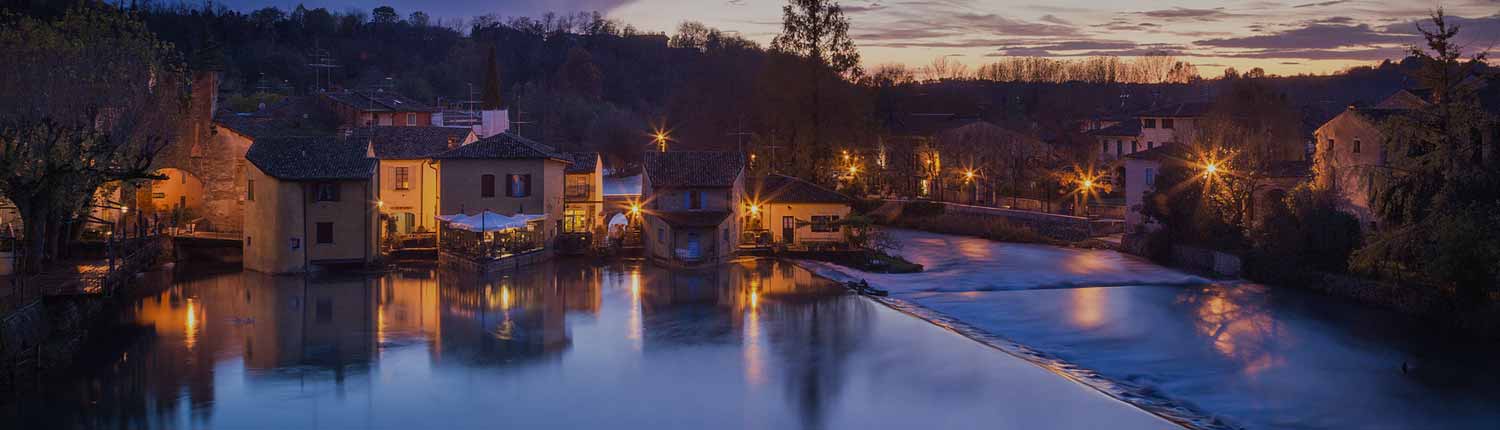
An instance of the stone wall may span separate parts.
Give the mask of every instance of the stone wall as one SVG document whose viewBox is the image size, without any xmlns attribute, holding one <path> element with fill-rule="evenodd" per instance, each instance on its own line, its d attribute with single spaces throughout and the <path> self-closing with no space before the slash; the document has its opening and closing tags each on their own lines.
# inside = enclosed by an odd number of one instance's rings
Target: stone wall
<svg viewBox="0 0 1500 430">
<path fill-rule="evenodd" d="M 242 231 L 244 183 L 244 155 L 250 143 L 249 138 L 214 125 L 213 116 L 217 106 L 215 101 L 220 77 L 216 71 L 204 71 L 195 75 L 192 85 L 192 97 L 188 113 L 175 138 L 153 159 L 152 169 L 176 168 L 188 172 L 202 183 L 201 205 L 193 209 L 203 222 L 199 227 L 204 230 L 223 232 L 238 232 Z M 128 193 L 125 198 L 133 194 L 138 198 L 150 199 L 149 193 Z M 137 208 L 146 207 L 147 200 L 131 205 Z"/>
<path fill-rule="evenodd" d="M 944 203 L 944 213 L 989 217 L 1002 219 L 1008 222 L 1028 227 L 1044 236 L 1064 241 L 1077 242 L 1093 237 L 1103 236 L 1123 232 L 1123 223 L 1118 220 L 1106 219 L 1091 219 L 1083 217 L 1029 211 Z"/>
</svg>

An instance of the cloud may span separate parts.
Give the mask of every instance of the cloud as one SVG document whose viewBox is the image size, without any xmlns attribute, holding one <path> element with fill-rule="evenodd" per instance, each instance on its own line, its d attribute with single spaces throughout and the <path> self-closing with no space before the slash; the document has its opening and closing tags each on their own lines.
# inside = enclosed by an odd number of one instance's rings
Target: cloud
<svg viewBox="0 0 1500 430">
<path fill-rule="evenodd" d="M 310 9 L 320 7 L 339 12 L 352 8 L 368 11 L 378 6 L 385 5 L 391 6 L 402 16 L 417 11 L 423 11 L 434 17 L 469 17 L 493 13 L 505 16 L 535 16 L 547 12 L 566 13 L 598 11 L 603 14 L 638 0 L 385 0 L 378 2 L 359 2 L 347 0 L 219 0 L 215 2 L 237 10 L 250 10 L 273 6 L 288 12 L 300 4 Z"/>
<path fill-rule="evenodd" d="M 1284 62 L 1280 62 L 1277 64 L 1286 65 L 1297 65 L 1301 64 L 1300 62 L 1288 61 L 1282 61 Z"/>
<path fill-rule="evenodd" d="M 1409 43 L 1414 40 L 1410 33 L 1403 34 L 1377 30 L 1365 24 L 1352 25 L 1313 23 L 1302 27 L 1271 34 L 1239 37 L 1199 40 L 1194 43 L 1201 46 L 1224 48 L 1243 48 L 1273 50 L 1286 49 L 1329 49 L 1349 47 L 1359 47 L 1375 45 Z"/>
<path fill-rule="evenodd" d="M 1140 12 L 1141 15 L 1154 18 L 1171 19 L 1190 19 L 1206 21 L 1214 21 L 1226 18 L 1234 17 L 1239 15 L 1226 12 L 1224 8 L 1202 9 L 1196 9 L 1177 7 L 1175 8 Z"/>
<path fill-rule="evenodd" d="M 1040 21 L 1061 25 L 1070 26 L 1074 24 L 1067 20 L 1063 19 L 1051 14 L 1046 14 L 1039 18 Z"/>
<path fill-rule="evenodd" d="M 1172 44 L 1140 44 L 1135 42 L 1118 40 L 1071 40 L 1062 42 L 1007 46 L 999 49 L 996 56 L 1076 57 L 1103 56 L 1139 56 L 1160 53 L 1164 53 L 1172 55 L 1182 55 L 1183 46 Z"/>
<path fill-rule="evenodd" d="M 1345 3 L 1350 0 L 1334 0 L 1332 1 L 1326 1 L 1322 2 L 1310 3 L 1301 4 L 1293 6 L 1293 8 L 1302 8 L 1317 7 L 1330 6 Z"/>
</svg>

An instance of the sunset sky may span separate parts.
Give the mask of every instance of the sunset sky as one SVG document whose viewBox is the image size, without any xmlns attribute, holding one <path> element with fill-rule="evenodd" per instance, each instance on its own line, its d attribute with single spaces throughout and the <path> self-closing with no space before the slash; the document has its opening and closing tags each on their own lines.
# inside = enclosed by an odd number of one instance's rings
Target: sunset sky
<svg viewBox="0 0 1500 430">
<path fill-rule="evenodd" d="M 1323 73 L 1402 56 L 1404 47 L 1416 41 L 1415 23 L 1440 3 L 1424 0 L 1170 1 L 1112 0 L 847 0 L 841 2 L 851 22 L 851 34 L 862 53 L 866 67 L 894 61 L 920 67 L 938 56 L 949 56 L 973 68 L 1000 56 L 1074 57 L 1096 55 L 1130 56 L 1164 50 L 1189 59 L 1206 76 L 1216 76 L 1226 65 L 1243 70 L 1258 66 L 1276 74 Z M 566 12 L 595 10 L 646 31 L 672 32 L 681 21 L 695 20 L 766 44 L 779 31 L 782 0 L 388 0 L 375 2 L 351 0 L 304 0 L 299 3 L 338 11 L 389 4 L 403 16 L 416 9 L 449 20 L 493 13 L 505 16 L 536 15 L 548 11 Z M 1463 26 L 1462 38 L 1471 50 L 1487 50 L 1500 44 L 1500 0 L 1456 0 L 1440 4 Z M 299 0 L 219 0 L 230 7 L 248 10 L 272 4 L 290 10 Z"/>
</svg>

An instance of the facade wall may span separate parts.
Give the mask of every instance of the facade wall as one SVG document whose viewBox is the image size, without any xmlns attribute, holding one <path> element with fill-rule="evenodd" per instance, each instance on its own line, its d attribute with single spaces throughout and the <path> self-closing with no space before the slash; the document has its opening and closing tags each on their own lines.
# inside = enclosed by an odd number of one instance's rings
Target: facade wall
<svg viewBox="0 0 1500 430">
<path fill-rule="evenodd" d="M 1160 171 L 1160 163 L 1149 160 L 1126 159 L 1126 167 L 1125 196 L 1126 200 L 1125 227 L 1127 232 L 1134 232 L 1138 226 L 1143 224 L 1144 218 L 1140 211 L 1144 195 L 1153 189 L 1154 175 Z"/>
<path fill-rule="evenodd" d="M 743 226 L 739 224 L 745 209 L 744 176 L 742 171 L 729 188 L 715 187 L 691 188 L 657 188 L 650 182 L 649 175 L 644 175 L 642 181 L 642 200 L 650 202 L 644 217 L 643 240 L 647 256 L 664 260 L 675 259 L 675 248 L 686 242 L 685 230 L 698 231 L 707 257 L 709 244 L 713 244 L 718 262 L 734 257 Z M 684 193 L 691 190 L 702 191 L 702 211 L 730 211 L 730 215 L 716 228 L 701 227 L 674 231 L 673 227 L 659 217 L 651 215 L 651 211 L 686 211 Z"/>
<path fill-rule="evenodd" d="M 439 160 L 438 165 L 438 215 L 448 215 L 460 213 L 475 214 L 487 210 L 504 215 L 513 215 L 519 213 L 546 215 L 544 238 L 548 244 L 557 233 L 562 219 L 563 201 L 564 163 L 554 160 L 516 160 L 487 159 L 483 160 Z M 530 174 L 532 178 L 531 195 L 526 197 L 506 197 L 505 177 L 511 174 Z M 495 175 L 495 196 L 482 198 L 481 181 L 484 174 Z"/>
<path fill-rule="evenodd" d="M 1368 202 L 1371 190 L 1370 169 L 1385 163 L 1379 127 L 1352 111 L 1346 111 L 1323 125 L 1314 134 L 1316 143 L 1315 152 L 1316 171 L 1319 175 L 1316 180 L 1320 186 L 1335 190 L 1339 195 L 1342 208 L 1357 217 L 1364 226 L 1376 222 Z M 1359 153 L 1354 152 L 1356 139 L 1359 143 Z"/>
<path fill-rule="evenodd" d="M 306 230 L 307 257 L 311 263 L 372 261 L 377 252 L 378 213 L 374 206 L 375 196 L 368 181 L 339 181 L 340 201 L 310 201 L 306 203 Z M 317 224 L 325 222 L 333 224 L 333 244 L 316 244 Z M 304 193 L 313 195 L 317 182 L 303 182 Z"/>
<path fill-rule="evenodd" d="M 367 181 L 340 181 L 340 202 L 311 202 L 308 198 L 315 183 L 276 180 L 251 166 L 248 181 L 254 181 L 254 199 L 246 201 L 243 237 L 243 264 L 246 269 L 273 274 L 306 272 L 309 268 L 307 263 L 373 261 L 378 251 L 377 215 L 373 205 L 373 194 Z M 316 231 L 318 222 L 333 222 L 334 244 L 316 244 Z"/>
<path fill-rule="evenodd" d="M 380 184 L 378 198 L 381 212 L 391 217 L 398 225 L 398 231 L 405 228 L 401 219 L 402 214 L 410 214 L 413 218 L 412 229 L 434 230 L 437 198 L 436 170 L 429 160 L 421 159 L 381 159 L 379 163 Z M 401 189 L 396 174 L 398 168 L 407 169 L 408 187 Z"/>
<path fill-rule="evenodd" d="M 770 231 L 775 241 L 779 243 L 786 243 L 783 225 L 785 217 L 790 216 L 800 222 L 811 222 L 813 216 L 836 216 L 841 220 L 847 218 L 852 210 L 848 204 L 822 203 L 766 203 L 759 215 L 760 227 Z M 843 228 L 833 232 L 814 232 L 811 225 L 796 226 L 793 232 L 793 238 L 796 243 L 819 242 L 845 242 Z M 749 229 L 756 217 L 747 214 L 744 229 Z"/>
<path fill-rule="evenodd" d="M 199 213 L 203 205 L 204 191 L 202 182 L 194 175 L 185 170 L 173 168 L 160 169 L 155 173 L 167 176 L 165 180 L 156 180 L 151 182 L 150 201 L 153 208 L 164 215 L 170 215 L 175 208 L 182 206 L 199 216 L 204 215 Z"/>
<path fill-rule="evenodd" d="M 1140 140 L 1141 149 L 1144 150 L 1148 143 L 1153 143 L 1157 146 L 1167 143 L 1175 143 L 1182 142 L 1188 138 L 1194 129 L 1198 120 L 1197 118 L 1191 118 L 1141 117 L 1142 120 L 1155 119 L 1155 128 L 1146 128 L 1144 121 L 1142 126 Z M 1172 120 L 1174 128 L 1164 128 L 1163 120 Z"/>
</svg>

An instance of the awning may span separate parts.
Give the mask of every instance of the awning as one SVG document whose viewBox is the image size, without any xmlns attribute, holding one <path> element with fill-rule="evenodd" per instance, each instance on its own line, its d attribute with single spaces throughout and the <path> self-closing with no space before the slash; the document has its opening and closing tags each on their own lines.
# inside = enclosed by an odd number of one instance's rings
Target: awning
<svg viewBox="0 0 1500 430">
<path fill-rule="evenodd" d="M 545 214 L 517 214 L 513 216 L 507 216 L 487 211 L 472 216 L 461 214 L 436 217 L 448 222 L 450 227 L 475 232 L 493 232 L 519 228 L 524 228 L 531 222 L 545 219 Z"/>
</svg>

